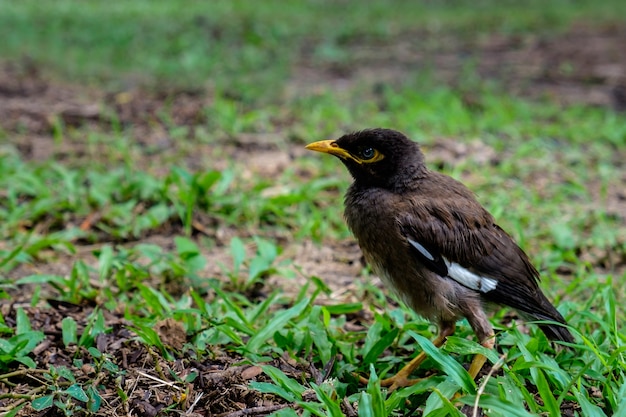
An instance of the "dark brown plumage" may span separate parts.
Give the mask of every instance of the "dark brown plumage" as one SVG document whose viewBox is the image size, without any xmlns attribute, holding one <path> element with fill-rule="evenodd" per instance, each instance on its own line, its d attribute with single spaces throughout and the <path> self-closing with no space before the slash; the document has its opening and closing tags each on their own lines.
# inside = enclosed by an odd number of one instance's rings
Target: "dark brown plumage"
<svg viewBox="0 0 626 417">
<path fill-rule="evenodd" d="M 345 196 L 345 217 L 372 269 L 412 309 L 439 325 L 440 333 L 434 343 L 439 346 L 454 332 L 455 322 L 463 317 L 467 318 L 481 343 L 488 348 L 494 346 L 494 332 L 485 312 L 486 305 L 493 303 L 512 307 L 527 319 L 565 324 L 565 320 L 547 299 L 538 286 L 539 274 L 523 251 L 506 232 L 499 227 L 492 216 L 477 201 L 474 196 L 464 185 L 450 177 L 427 169 L 418 145 L 399 132 L 386 129 L 371 129 L 345 135 L 338 139 L 312 143 L 306 148 L 338 156 L 355 179 Z M 422 353 L 393 377 L 382 382 L 395 388 L 413 383 L 407 377 L 425 359 Z M 566 327 L 555 324 L 540 324 L 541 328 L 550 340 L 573 342 L 573 337 Z M 475 377 L 486 360 L 478 354 L 468 371 Z"/>
</svg>

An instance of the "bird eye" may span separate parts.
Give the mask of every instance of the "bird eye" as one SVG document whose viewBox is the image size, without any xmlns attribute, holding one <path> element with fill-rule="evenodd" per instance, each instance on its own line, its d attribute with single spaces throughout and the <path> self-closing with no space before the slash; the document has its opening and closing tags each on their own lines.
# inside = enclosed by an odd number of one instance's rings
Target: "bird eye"
<svg viewBox="0 0 626 417">
<path fill-rule="evenodd" d="M 365 161 L 374 157 L 376 152 L 373 148 L 369 147 L 370 148 L 366 148 L 361 151 L 361 156 L 362 156 Z"/>
</svg>

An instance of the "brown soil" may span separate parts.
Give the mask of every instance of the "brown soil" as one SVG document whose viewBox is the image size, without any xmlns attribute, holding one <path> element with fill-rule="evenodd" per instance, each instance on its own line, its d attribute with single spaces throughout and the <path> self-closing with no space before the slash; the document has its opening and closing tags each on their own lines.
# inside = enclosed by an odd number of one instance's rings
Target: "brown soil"
<svg viewBox="0 0 626 417">
<path fill-rule="evenodd" d="M 420 42 L 420 34 L 409 34 L 391 42 L 378 44 L 353 42 L 354 60 L 348 65 L 317 65 L 304 51 L 286 90 L 294 95 L 323 86 L 341 90 L 360 83 L 395 83 L 418 68 L 436 68 L 436 75 L 444 82 L 459 85 L 463 67 L 473 65 L 482 78 L 500 80 L 512 93 L 535 98 L 547 96 L 560 103 L 602 106 L 616 112 L 626 111 L 626 26 L 595 27 L 577 24 L 564 34 L 549 36 L 490 36 L 468 45 L 453 38 L 437 51 L 430 50 Z M 79 382 L 94 380 L 102 387 L 103 405 L 99 414 L 152 416 L 165 412 L 166 407 L 186 411 L 188 415 L 235 416 L 264 415 L 290 405 L 276 396 L 263 395 L 246 387 L 249 381 L 269 381 L 259 367 L 251 365 L 232 352 L 215 351 L 212 359 L 199 362 L 183 346 L 190 338 L 175 321 L 164 321 L 155 328 L 175 360 L 165 360 L 162 352 L 137 343 L 120 313 L 103 312 L 107 323 L 114 331 L 97 337 L 96 345 L 119 370 L 119 378 L 112 378 L 89 365 L 77 366 L 76 361 L 90 355 L 79 349 L 66 349 L 61 341 L 60 322 L 63 317 L 73 317 L 82 329 L 95 306 L 51 302 L 49 308 L 30 308 L 28 287 L 22 287 L 14 299 L 0 301 L 0 307 L 9 327 L 14 326 L 16 306 L 24 307 L 34 328 L 42 330 L 47 338 L 36 348 L 33 358 L 41 371 L 52 365 L 70 367 Z M 12 143 L 26 160 L 68 160 L 81 157 L 81 144 L 71 141 L 55 144 L 54 133 L 59 126 L 108 130 L 117 123 L 122 127 L 133 126 L 134 138 L 138 143 L 158 150 L 137 163 L 147 169 L 158 170 L 159 150 L 173 146 L 167 133 L 168 125 L 187 126 L 189 136 L 193 137 L 195 128 L 206 121 L 204 109 L 212 98 L 199 92 L 162 95 L 140 91 L 128 91 L 112 94 L 77 85 L 52 82 L 42 77 L 37 67 L 25 61 L 0 65 L 0 123 Z M 362 269 L 360 252 L 352 240 L 317 245 L 307 242 L 297 246 L 286 246 L 283 256 L 302 267 L 303 277 L 313 275 L 323 277 L 333 292 L 333 297 L 350 298 L 352 285 Z M 277 145 L 273 136 L 255 135 L 234 138 L 221 149 L 221 156 L 241 163 L 245 175 L 279 175 L 301 148 Z M 77 256 L 57 257 L 36 265 L 22 266 L 10 273 L 15 278 L 37 272 L 67 275 L 71 264 L 78 258 L 95 263 L 90 247 L 78 247 Z M 479 151 L 488 159 L 491 152 L 480 143 L 464 145 L 444 140 L 431 150 L 434 159 L 451 164 Z M 15 375 L 0 382 L 0 394 L 33 394 L 44 383 L 40 372 L 20 369 Z M 324 372 L 281 357 L 269 363 L 296 379 L 318 377 Z M 626 211 L 626 177 L 615 180 L 615 187 L 609 190 L 608 204 L 613 213 L 624 218 Z M 201 158 L 216 152 L 207 145 L 200 145 L 187 155 L 190 170 L 206 168 Z M 219 244 L 208 256 L 229 265 L 228 251 Z M 148 238 L 166 248 L 172 245 L 170 232 Z M 0 413 L 24 400 L 0 396 Z M 297 286 L 273 276 L 268 284 L 289 291 Z M 239 231 L 226 229 L 218 231 L 217 242 L 227 242 Z M 19 415 L 57 415 L 62 413 L 36 413 L 27 406 Z M 351 405 L 346 403 L 343 408 L 346 415 L 357 415 Z M 193 371 L 199 374 L 192 382 L 180 382 Z M 128 402 L 120 402 L 118 389 L 127 393 Z M 171 119 L 165 123 L 160 115 L 165 108 Z M 217 268 L 206 272 L 218 277 L 222 272 Z M 626 263 L 626 259 L 616 259 L 612 264 Z M 562 410 L 570 416 L 574 410 Z"/>
</svg>

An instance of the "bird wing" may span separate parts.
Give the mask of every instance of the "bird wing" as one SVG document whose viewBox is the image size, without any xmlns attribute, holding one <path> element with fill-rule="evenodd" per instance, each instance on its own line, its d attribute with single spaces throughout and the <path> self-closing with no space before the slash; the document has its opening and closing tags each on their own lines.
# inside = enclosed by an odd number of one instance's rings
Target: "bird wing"
<svg viewBox="0 0 626 417">
<path fill-rule="evenodd" d="M 550 320 L 554 319 L 552 309 L 543 305 L 543 296 L 538 287 L 539 274 L 523 251 L 505 231 L 495 224 L 492 216 L 478 204 L 468 204 L 467 200 L 461 202 L 457 199 L 451 199 L 443 204 L 440 198 L 435 205 L 427 201 L 411 202 L 411 208 L 404 211 L 397 220 L 402 234 L 406 240 L 408 249 L 415 259 L 428 269 L 442 277 L 447 277 L 466 287 L 479 292 L 489 301 L 510 306 L 521 311 Z"/>
</svg>

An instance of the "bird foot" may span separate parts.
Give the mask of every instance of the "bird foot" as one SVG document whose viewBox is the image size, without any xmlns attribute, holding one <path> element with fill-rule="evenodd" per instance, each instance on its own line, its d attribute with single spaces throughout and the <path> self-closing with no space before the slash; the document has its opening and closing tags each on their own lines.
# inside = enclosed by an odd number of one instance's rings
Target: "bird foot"
<svg viewBox="0 0 626 417">
<path fill-rule="evenodd" d="M 403 375 L 402 376 L 400 371 L 399 373 L 389 378 L 383 379 L 381 382 L 381 386 L 388 387 L 388 392 L 394 392 L 397 388 L 401 388 L 411 386 L 421 381 L 423 379 L 409 379 L 407 376 Z"/>
<path fill-rule="evenodd" d="M 401 371 L 392 377 L 384 379 L 379 382 L 382 387 L 389 387 L 388 392 L 392 392 L 399 388 L 411 386 L 421 381 L 423 379 L 410 379 Z M 358 378 L 360 383 L 365 385 L 369 382 L 368 378 L 355 374 Z"/>
</svg>

